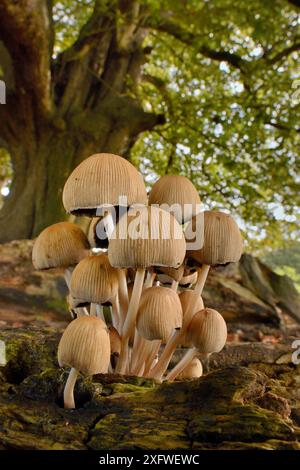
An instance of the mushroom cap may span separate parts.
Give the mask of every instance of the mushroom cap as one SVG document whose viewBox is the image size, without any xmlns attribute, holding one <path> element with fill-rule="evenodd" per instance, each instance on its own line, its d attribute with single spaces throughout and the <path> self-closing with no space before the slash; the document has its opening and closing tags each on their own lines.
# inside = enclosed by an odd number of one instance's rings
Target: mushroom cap
<svg viewBox="0 0 300 470">
<path fill-rule="evenodd" d="M 117 329 L 112 326 L 111 326 L 107 329 L 109 330 L 109 334 L 111 349 L 111 354 L 120 354 L 121 348 L 121 337 L 117 330 Z"/>
<path fill-rule="evenodd" d="M 203 247 L 198 250 L 192 250 L 187 252 L 187 257 L 190 258 L 200 264 L 212 265 L 223 265 L 232 262 L 238 262 L 241 256 L 243 247 L 243 242 L 240 230 L 234 219 L 229 215 L 225 213 L 217 211 L 204 211 L 204 240 Z"/>
<path fill-rule="evenodd" d="M 84 316 L 74 320 L 68 325 L 61 338 L 58 348 L 58 361 L 60 366 L 67 366 L 72 367 L 85 374 L 90 375 L 101 373 L 107 373 L 110 360 L 110 341 L 108 332 L 105 323 L 99 318 L 92 316 Z"/>
<path fill-rule="evenodd" d="M 215 310 L 206 307 L 205 309 L 201 310 L 194 315 L 187 330 L 187 339 L 202 353 L 209 353 L 218 352 L 222 350 L 226 342 L 227 336 L 227 329 L 225 321 L 220 313 Z"/>
<path fill-rule="evenodd" d="M 82 230 L 75 224 L 68 222 L 62 222 L 51 225 L 42 231 L 35 241 L 32 254 L 32 261 L 35 269 L 40 270 L 61 267 L 67 267 L 75 265 L 82 259 L 87 256 L 87 251 L 90 247 L 87 238 Z"/>
<path fill-rule="evenodd" d="M 176 175 L 164 175 L 154 184 L 149 195 L 149 205 L 157 204 L 160 205 L 164 204 L 163 209 L 172 212 L 174 216 L 180 224 L 187 222 L 199 211 L 199 206 L 201 202 L 200 198 L 196 189 L 192 182 L 184 176 Z"/>
<path fill-rule="evenodd" d="M 70 284 L 70 293 L 73 298 L 83 303 L 88 302 L 102 304 L 111 301 L 117 295 L 118 289 L 118 270 L 112 267 L 109 262 L 107 255 L 103 253 L 97 255 L 89 256 L 82 260 L 75 268 L 72 274 Z"/>
<path fill-rule="evenodd" d="M 160 208 L 154 207 L 137 206 L 131 208 L 128 213 L 122 216 L 115 228 L 111 237 L 108 249 L 108 254 L 111 265 L 115 267 L 124 268 L 146 268 L 152 266 L 167 266 L 178 268 L 183 262 L 185 255 L 186 245 L 184 235 L 181 227 L 173 216 Z"/>
<path fill-rule="evenodd" d="M 182 307 L 183 315 L 183 319 L 184 317 L 188 307 L 189 307 L 189 301 L 193 302 L 193 314 L 194 314 L 199 311 L 204 309 L 204 304 L 201 296 L 200 296 L 193 290 L 184 290 L 186 291 L 182 291 L 179 295 L 179 297 Z M 181 341 L 181 345 L 185 347 L 193 347 L 193 345 L 189 338 L 189 337 L 186 333 Z"/>
<path fill-rule="evenodd" d="M 67 212 L 74 214 L 78 214 L 91 216 L 96 215 L 96 211 L 99 206 L 107 204 L 111 206 L 119 206 L 121 196 L 126 196 L 128 206 L 136 203 L 147 204 L 147 195 L 145 185 L 141 176 L 135 167 L 127 160 L 117 155 L 106 153 L 99 153 L 91 156 L 84 160 L 75 168 L 66 181 L 63 192 L 63 204 Z"/>
<path fill-rule="evenodd" d="M 173 289 L 157 286 L 145 289 L 142 293 L 137 316 L 137 321 L 136 326 L 139 333 L 142 337 L 148 340 L 161 340 L 165 344 L 176 328 L 181 328 L 182 324 L 182 310 L 180 301 L 177 293 Z"/>
<path fill-rule="evenodd" d="M 176 380 L 196 379 L 197 378 L 201 377 L 203 373 L 203 369 L 201 361 L 197 358 L 194 358 L 185 368 L 176 378 Z"/>
</svg>

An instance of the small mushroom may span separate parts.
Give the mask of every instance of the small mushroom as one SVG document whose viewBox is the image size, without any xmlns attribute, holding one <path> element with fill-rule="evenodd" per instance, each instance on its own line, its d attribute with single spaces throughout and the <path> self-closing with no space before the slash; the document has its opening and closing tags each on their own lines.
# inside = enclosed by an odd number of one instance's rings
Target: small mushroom
<svg viewBox="0 0 300 470">
<path fill-rule="evenodd" d="M 65 275 L 66 282 L 69 288 L 70 272 L 76 264 L 86 257 L 89 252 L 89 243 L 84 233 L 79 227 L 72 223 L 68 222 L 62 222 L 51 225 L 42 231 L 35 241 L 32 253 L 32 260 L 34 268 L 38 270 L 43 270 L 55 268 L 66 268 Z"/>
<path fill-rule="evenodd" d="M 161 206 L 162 209 L 170 211 L 181 225 L 182 224 L 190 220 L 193 216 L 197 214 L 201 208 L 201 200 L 195 187 L 189 179 L 184 176 L 176 175 L 164 175 L 154 184 L 149 195 L 149 205 L 157 204 Z"/>
<path fill-rule="evenodd" d="M 136 272 L 133 289 L 125 322 L 124 323 L 122 333 L 122 345 L 120 357 L 116 369 L 118 373 L 125 373 L 128 359 L 128 341 L 134 329 L 139 302 L 143 286 L 146 268 L 153 266 L 165 266 L 178 267 L 182 264 L 185 254 L 185 241 L 181 227 L 172 216 L 172 215 L 156 207 L 133 207 L 128 213 L 122 217 L 117 225 L 109 243 L 108 254 L 111 265 L 118 268 L 135 268 Z"/>
<path fill-rule="evenodd" d="M 107 255 L 103 253 L 102 254 L 90 256 L 82 260 L 75 268 L 71 276 L 70 289 L 71 296 L 80 303 L 88 303 L 102 305 L 108 302 L 112 304 L 113 310 L 113 320 L 115 325 L 118 326 L 120 320 L 119 316 L 118 297 L 118 270 L 112 267 L 109 262 Z"/>
<path fill-rule="evenodd" d="M 208 308 L 201 310 L 194 315 L 188 327 L 187 332 L 188 340 L 192 343 L 194 347 L 186 352 L 184 356 L 166 377 L 166 380 L 170 381 L 174 380 L 181 371 L 200 353 L 204 354 L 206 356 L 213 353 L 220 352 L 225 345 L 227 338 L 227 329 L 225 321 L 220 313 L 213 309 Z"/>
<path fill-rule="evenodd" d="M 88 375 L 92 375 L 100 373 L 107 373 L 110 360 L 110 344 L 109 335 L 105 323 L 99 318 L 90 316 L 86 316 L 75 319 L 68 325 L 61 338 L 58 348 L 58 360 L 60 367 L 65 366 L 72 367 L 64 390 L 64 407 L 70 409 L 75 408 L 74 395 L 74 388 L 79 372 Z"/>
<path fill-rule="evenodd" d="M 198 378 L 202 376 L 203 374 L 203 369 L 201 361 L 196 357 L 182 370 L 182 372 L 177 375 L 176 380 L 189 380 Z"/>
</svg>

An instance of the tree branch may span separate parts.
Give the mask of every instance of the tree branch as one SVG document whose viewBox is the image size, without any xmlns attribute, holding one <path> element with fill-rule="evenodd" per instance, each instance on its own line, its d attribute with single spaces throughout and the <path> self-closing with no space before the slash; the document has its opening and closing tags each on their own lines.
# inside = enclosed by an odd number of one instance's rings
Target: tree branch
<svg viewBox="0 0 300 470">
<path fill-rule="evenodd" d="M 29 95 L 38 109 L 44 113 L 51 111 L 51 97 L 50 92 L 51 88 L 50 75 L 51 46 L 53 39 L 52 25 L 49 15 L 49 9 L 52 3 L 48 0 L 19 0 L 15 3 L 10 0 L 1 0 L 0 5 L 0 37 L 9 53 L 13 63 L 16 92 L 21 99 L 24 95 Z"/>
<path fill-rule="evenodd" d="M 272 65 L 278 62 L 279 62 L 287 57 L 292 53 L 300 50 L 300 41 L 296 42 L 290 46 L 284 49 L 277 53 L 272 57 L 267 58 L 266 61 L 267 63 Z"/>
</svg>

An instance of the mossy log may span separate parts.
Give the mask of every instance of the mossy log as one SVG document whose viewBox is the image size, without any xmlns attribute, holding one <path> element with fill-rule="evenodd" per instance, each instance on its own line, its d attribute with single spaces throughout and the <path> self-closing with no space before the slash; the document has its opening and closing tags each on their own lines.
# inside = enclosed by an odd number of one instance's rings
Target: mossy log
<svg viewBox="0 0 300 470">
<path fill-rule="evenodd" d="M 209 371 L 200 380 L 158 384 L 144 378 L 101 375 L 90 378 L 79 377 L 75 390 L 76 410 L 63 410 L 62 405 L 62 393 L 67 374 L 66 370 L 58 368 L 55 353 L 59 335 L 50 329 L 31 328 L 22 330 L 8 329 L 0 331 L 0 340 L 4 341 L 7 353 L 6 362 L 0 369 L 0 448 L 7 449 L 198 449 L 290 449 L 300 450 L 300 369 L 287 360 L 280 361 L 280 357 L 291 355 L 292 349 L 288 340 L 281 344 L 244 343 L 234 346 L 228 346 L 222 355 L 212 356 Z M 257 348 L 259 353 L 249 354 Z"/>
</svg>

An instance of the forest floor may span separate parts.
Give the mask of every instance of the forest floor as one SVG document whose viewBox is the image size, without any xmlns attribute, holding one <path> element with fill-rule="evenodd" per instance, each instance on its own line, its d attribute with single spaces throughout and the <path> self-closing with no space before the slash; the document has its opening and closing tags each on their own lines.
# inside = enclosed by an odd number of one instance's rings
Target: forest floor
<svg viewBox="0 0 300 470">
<path fill-rule="evenodd" d="M 300 337 L 300 327 L 297 319 L 300 303 L 288 280 L 277 276 L 257 260 L 246 255 L 239 265 L 211 273 L 204 296 L 205 304 L 219 309 L 227 320 L 229 329 L 228 343 L 221 353 L 213 356 L 205 367 L 203 377 L 197 380 L 158 384 L 145 378 L 98 375 L 92 379 L 80 377 L 75 389 L 76 411 L 62 409 L 62 393 L 67 374 L 66 370 L 57 368 L 56 351 L 61 332 L 69 320 L 65 302 L 66 291 L 61 272 L 35 272 L 31 266 L 30 253 L 32 243 L 24 241 L 0 246 L 0 339 L 5 349 L 0 350 L 0 449 L 259 449 L 300 449 L 300 366 L 292 362 L 293 342 Z"/>
</svg>

